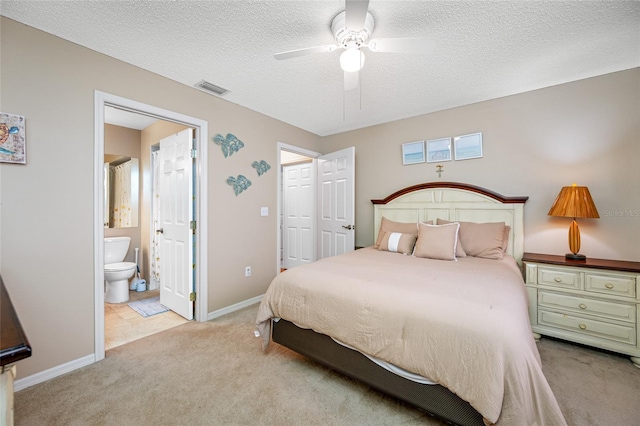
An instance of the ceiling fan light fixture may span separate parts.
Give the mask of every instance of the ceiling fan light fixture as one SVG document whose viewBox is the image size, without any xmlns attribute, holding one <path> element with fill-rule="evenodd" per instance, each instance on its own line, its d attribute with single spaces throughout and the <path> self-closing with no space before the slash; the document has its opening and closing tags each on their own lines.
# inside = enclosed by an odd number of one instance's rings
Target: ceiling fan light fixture
<svg viewBox="0 0 640 426">
<path fill-rule="evenodd" d="M 340 65 L 342 69 L 346 72 L 356 72 L 363 68 L 365 57 L 362 51 L 358 48 L 354 47 L 349 47 L 343 52 L 340 57 Z"/>
</svg>

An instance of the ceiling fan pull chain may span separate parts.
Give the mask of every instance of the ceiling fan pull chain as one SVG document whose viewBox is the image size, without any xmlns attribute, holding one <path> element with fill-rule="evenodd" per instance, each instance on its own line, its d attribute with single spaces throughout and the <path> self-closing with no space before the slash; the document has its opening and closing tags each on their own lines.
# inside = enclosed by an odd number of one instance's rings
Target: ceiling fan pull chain
<svg viewBox="0 0 640 426">
<path fill-rule="evenodd" d="M 362 111 L 362 83 L 359 77 L 359 83 L 358 87 L 359 93 L 359 110 Z"/>
<path fill-rule="evenodd" d="M 343 96 L 343 122 L 347 121 L 346 120 L 346 99 L 345 95 L 346 91 L 343 90 L 342 92 Z"/>
</svg>

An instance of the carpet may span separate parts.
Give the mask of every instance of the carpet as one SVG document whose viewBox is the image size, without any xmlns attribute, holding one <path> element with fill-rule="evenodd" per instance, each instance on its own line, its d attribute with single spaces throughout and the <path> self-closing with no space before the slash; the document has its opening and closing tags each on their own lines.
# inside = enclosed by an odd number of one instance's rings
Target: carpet
<svg viewBox="0 0 640 426">
<path fill-rule="evenodd" d="M 271 344 L 266 352 L 261 351 L 261 339 L 254 337 L 257 304 L 206 322 L 192 321 L 107 351 L 105 359 L 19 391 L 15 395 L 15 426 L 145 426 L 149 425 L 240 426 L 246 425 L 267 426 L 448 426 L 441 421 L 276 344 Z M 569 426 L 636 426 L 640 417 L 640 371 L 624 356 L 600 351 L 544 337 L 538 344 L 544 372 L 563 412 Z"/>
<path fill-rule="evenodd" d="M 160 298 L 159 296 L 145 299 L 129 303 L 128 306 L 137 312 L 144 317 L 152 316 L 161 313 L 168 311 L 169 309 L 160 303 Z"/>
</svg>

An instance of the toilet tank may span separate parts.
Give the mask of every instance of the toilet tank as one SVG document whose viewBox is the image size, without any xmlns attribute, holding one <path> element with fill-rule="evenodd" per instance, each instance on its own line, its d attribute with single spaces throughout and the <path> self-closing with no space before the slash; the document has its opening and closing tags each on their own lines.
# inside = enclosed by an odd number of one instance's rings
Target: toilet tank
<svg viewBox="0 0 640 426">
<path fill-rule="evenodd" d="M 129 248 L 131 238 L 124 236 L 122 237 L 112 237 L 104 238 L 104 250 L 105 264 L 108 264 L 122 262 L 125 258 Z"/>
</svg>

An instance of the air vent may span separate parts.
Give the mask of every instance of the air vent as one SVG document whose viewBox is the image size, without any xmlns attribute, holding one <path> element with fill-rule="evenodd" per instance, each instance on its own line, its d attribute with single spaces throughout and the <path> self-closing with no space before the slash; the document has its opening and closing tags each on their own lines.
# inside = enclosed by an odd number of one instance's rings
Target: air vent
<svg viewBox="0 0 640 426">
<path fill-rule="evenodd" d="M 228 90 L 209 82 L 205 80 L 203 80 L 199 82 L 194 86 L 196 87 L 220 96 L 225 94 L 229 91 Z"/>
</svg>

